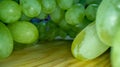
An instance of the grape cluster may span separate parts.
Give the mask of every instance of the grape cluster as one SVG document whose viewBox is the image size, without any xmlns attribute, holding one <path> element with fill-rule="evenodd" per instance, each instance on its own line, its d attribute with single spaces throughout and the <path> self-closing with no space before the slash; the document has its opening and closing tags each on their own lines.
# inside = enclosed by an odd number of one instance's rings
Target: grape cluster
<svg viewBox="0 0 120 67">
<path fill-rule="evenodd" d="M 79 32 L 83 30 L 87 25 L 96 20 L 96 15 L 97 9 L 101 1 L 102 0 L 0 0 L 0 6 L 3 6 L 1 7 L 0 8 L 0 20 L 3 24 L 7 25 L 6 26 L 10 31 L 13 38 L 14 42 L 20 44 L 18 43 L 25 44 L 29 44 L 33 43 L 38 40 L 41 41 L 49 41 L 58 39 L 67 40 L 73 40 Z M 2 55 L 1 53 L 0 55 Z M 11 49 L 12 51 L 12 48 Z"/>
<path fill-rule="evenodd" d="M 101 1 L 99 0 L 99 2 L 94 0 L 85 0 L 84 2 L 81 0 L 29 0 L 31 1 L 25 0 L 19 0 L 21 1 L 16 0 L 18 3 L 22 8 L 22 13 L 23 11 L 22 15 L 19 20 L 25 21 L 29 21 L 36 25 L 37 29 L 38 27 L 39 33 L 39 38 L 40 42 L 42 40 L 48 40 L 48 41 L 50 40 L 61 39 L 65 40 L 67 36 L 68 36 L 73 39 L 74 39 L 76 35 L 90 23 L 94 21 L 96 16 L 96 12 L 99 4 Z"/>
</svg>

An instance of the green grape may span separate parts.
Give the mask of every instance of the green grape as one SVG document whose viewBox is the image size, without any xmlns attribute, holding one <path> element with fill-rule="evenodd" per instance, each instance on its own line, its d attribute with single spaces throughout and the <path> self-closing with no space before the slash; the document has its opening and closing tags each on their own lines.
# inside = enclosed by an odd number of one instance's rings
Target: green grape
<svg viewBox="0 0 120 67">
<path fill-rule="evenodd" d="M 60 24 L 58 24 L 61 29 L 65 31 L 67 32 L 65 33 L 68 33 L 70 37 L 74 38 L 77 34 L 89 24 L 92 23 L 86 18 L 84 18 L 83 22 L 78 24 L 74 26 L 70 25 L 63 19 L 58 23 Z"/>
<path fill-rule="evenodd" d="M 71 26 L 71 31 L 77 34 L 78 33 L 83 29 L 82 26 L 84 24 L 77 24 L 79 25 Z"/>
<path fill-rule="evenodd" d="M 70 31 L 67 31 L 67 33 L 71 38 L 75 38 L 78 33 L 72 31 L 72 30 L 68 30 Z"/>
<path fill-rule="evenodd" d="M 64 10 L 66 10 L 72 7 L 72 6 L 74 2 L 74 0 L 57 0 L 57 2 L 60 8 Z"/>
<path fill-rule="evenodd" d="M 84 22 L 77 25 L 80 26 L 81 29 L 84 29 L 87 25 L 91 23 L 92 22 L 85 17 L 83 21 Z"/>
<path fill-rule="evenodd" d="M 67 31 L 71 30 L 71 26 L 64 20 L 66 19 L 62 19 L 59 23 L 60 24 L 58 24 L 60 28 L 66 31 Z"/>
<path fill-rule="evenodd" d="M 83 60 L 90 60 L 95 58 L 99 56 L 105 52 L 105 51 L 110 47 L 106 45 L 100 41 L 97 35 L 96 28 L 95 27 L 95 23 L 92 23 L 90 24 L 79 33 L 75 38 L 72 44 L 71 49 L 73 55 L 76 59 Z"/>
<path fill-rule="evenodd" d="M 47 18 L 48 14 L 44 13 L 42 9 L 39 15 L 35 18 L 42 19 L 42 20 L 46 18 Z M 41 5 L 42 0 L 38 0 L 38 1 Z"/>
<path fill-rule="evenodd" d="M 44 40 L 50 41 L 55 39 L 55 38 L 58 34 L 57 35 L 58 29 L 54 23 L 50 20 L 50 21 L 45 22 L 47 21 L 43 21 L 38 24 L 39 36 L 40 41 L 46 41 Z"/>
<path fill-rule="evenodd" d="M 84 18 L 85 14 L 85 9 L 83 5 L 80 4 L 76 4 L 73 6 L 66 12 L 65 17 L 66 22 L 71 25 L 76 25 L 82 22 Z"/>
<path fill-rule="evenodd" d="M 20 0 L 20 4 L 22 8 L 24 14 L 29 17 L 35 17 L 39 15 L 41 11 L 41 4 L 36 0 Z"/>
<path fill-rule="evenodd" d="M 97 33 L 101 41 L 106 44 L 110 46 L 112 46 L 112 42 L 116 32 L 117 31 L 119 26 L 120 26 L 120 14 L 119 10 L 120 8 L 119 7 L 120 3 L 118 2 L 119 0 L 118 1 L 114 0 L 103 0 L 98 8 L 96 18 L 96 25 Z"/>
<path fill-rule="evenodd" d="M 60 28 L 58 28 L 58 33 L 59 31 L 58 36 L 62 37 L 61 38 L 61 39 L 65 39 L 66 35 L 67 37 L 67 32 Z M 56 33 L 57 33 L 57 32 L 56 31 Z"/>
<path fill-rule="evenodd" d="M 62 8 L 57 7 L 50 15 L 52 21 L 56 23 L 60 23 L 59 22 L 64 16 L 64 10 L 60 9 Z"/>
<path fill-rule="evenodd" d="M 12 53 L 13 49 L 13 39 L 11 34 L 7 27 L 1 22 L 0 23 L 0 60 L 7 57 Z"/>
<path fill-rule="evenodd" d="M 119 53 L 120 49 L 120 26 L 116 34 L 115 32 L 114 35 L 115 36 L 112 41 L 113 43 L 112 42 L 111 52 L 110 55 L 111 53 L 110 58 L 111 56 L 111 61 L 112 67 L 120 67 L 120 51 Z"/>
<path fill-rule="evenodd" d="M 48 41 L 54 40 L 55 38 L 58 34 L 58 30 L 56 25 L 53 21 L 49 21 L 47 24 L 47 29 L 46 36 Z"/>
<path fill-rule="evenodd" d="M 92 4 L 88 5 L 88 6 L 85 11 L 86 16 L 90 21 L 94 21 L 96 18 L 96 14 L 98 6 L 97 4 Z"/>
<path fill-rule="evenodd" d="M 76 33 L 76 35 L 81 31 L 89 24 L 92 22 L 90 21 L 86 18 L 84 18 L 83 22 L 78 24 L 74 26 L 71 26 L 71 30 L 75 33 Z"/>
<path fill-rule="evenodd" d="M 39 37 L 40 40 L 46 40 L 46 29 L 47 25 L 45 21 L 44 23 L 43 21 L 38 24 Z"/>
<path fill-rule="evenodd" d="M 8 23 L 12 23 L 18 20 L 19 20 L 19 19 L 21 16 L 21 8 L 20 7 L 16 2 L 12 1 L 8 1 L 4 0 L 5 1 L 0 2 L 0 18 L 3 22 Z"/>
<path fill-rule="evenodd" d="M 26 44 L 31 44 L 35 42 L 38 38 L 39 34 L 37 29 L 32 23 L 25 21 L 17 21 L 16 23 L 12 23 L 7 25 L 9 29 L 12 34 L 14 41 L 19 43 Z"/>
<path fill-rule="evenodd" d="M 44 13 L 49 14 L 53 12 L 56 8 L 56 1 L 54 0 L 41 0 L 42 10 Z"/>
<path fill-rule="evenodd" d="M 37 17 L 39 19 L 45 19 L 48 15 L 42 11 L 41 12 Z"/>
</svg>

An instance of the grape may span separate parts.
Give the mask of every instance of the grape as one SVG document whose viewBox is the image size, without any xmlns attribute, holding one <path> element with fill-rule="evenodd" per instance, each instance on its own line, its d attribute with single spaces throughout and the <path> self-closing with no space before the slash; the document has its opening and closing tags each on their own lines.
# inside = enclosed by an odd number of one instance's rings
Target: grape
<svg viewBox="0 0 120 67">
<path fill-rule="evenodd" d="M 84 6 L 80 4 L 77 4 L 73 6 L 66 12 L 65 17 L 66 22 L 71 25 L 76 25 L 82 22 L 84 18 L 85 14 L 85 10 Z"/>
<path fill-rule="evenodd" d="M 42 10 L 44 13 L 49 14 L 53 12 L 56 8 L 56 1 L 54 0 L 41 0 Z"/>
<path fill-rule="evenodd" d="M 0 7 L 1 5 L 0 10 L 0 19 L 5 23 L 12 23 L 18 20 L 19 20 L 19 19 L 21 16 L 21 8 L 20 7 L 16 2 L 12 1 L 5 1 L 7 0 L 0 2 Z"/>
<path fill-rule="evenodd" d="M 60 8 L 64 10 L 66 10 L 72 7 L 72 6 L 74 2 L 73 0 L 57 0 L 57 2 Z"/>
<path fill-rule="evenodd" d="M 111 57 L 112 67 L 120 67 L 120 51 L 119 53 L 120 49 L 120 26 L 117 32 L 118 33 L 114 33 L 115 36 L 112 42 L 114 43 L 112 43 L 111 52 Z"/>
<path fill-rule="evenodd" d="M 110 47 L 106 45 L 100 41 L 97 35 L 96 28 L 95 27 L 95 23 L 94 22 L 92 23 L 82 30 L 75 38 L 72 44 L 71 51 L 72 49 L 72 53 L 74 57 L 80 60 L 88 60 L 93 59 L 99 56 L 106 51 L 106 50 Z"/>
<path fill-rule="evenodd" d="M 20 0 L 20 4 L 22 8 L 24 14 L 29 17 L 35 17 L 39 15 L 41 11 L 41 4 L 36 0 Z"/>
<path fill-rule="evenodd" d="M 47 29 L 46 36 L 48 41 L 50 41 L 54 39 L 55 39 L 55 38 L 58 34 L 58 30 L 56 24 L 55 25 L 53 21 L 49 21 L 47 24 Z"/>
<path fill-rule="evenodd" d="M 9 29 L 12 34 L 14 41 L 20 43 L 25 44 L 29 44 L 33 43 L 37 40 L 39 35 L 38 36 L 38 31 L 36 27 L 31 23 L 26 21 L 17 21 L 16 23 L 12 23 L 7 25 Z"/>
<path fill-rule="evenodd" d="M 83 21 L 84 22 L 77 25 L 79 25 L 81 29 L 84 29 L 88 24 L 93 23 L 85 17 Z"/>
<path fill-rule="evenodd" d="M 41 12 L 37 17 L 38 18 L 42 20 L 46 18 L 48 15 L 42 11 Z"/>
<path fill-rule="evenodd" d="M 72 35 L 72 39 L 73 38 L 80 32 L 89 24 L 92 23 L 86 18 L 84 18 L 83 22 L 78 24 L 74 26 L 69 26 L 71 27 L 71 31 L 73 32 L 67 32 L 71 35 Z M 72 34 L 71 34 L 71 33 L 72 33 Z"/>
<path fill-rule="evenodd" d="M 98 6 L 97 4 L 92 4 L 88 5 L 88 6 L 85 11 L 86 16 L 90 21 L 94 21 L 96 18 L 96 14 Z"/>
<path fill-rule="evenodd" d="M 66 31 L 71 30 L 71 26 L 64 20 L 66 19 L 62 19 L 59 23 L 58 26 L 59 24 L 60 28 Z"/>
<path fill-rule="evenodd" d="M 59 32 L 58 35 L 59 37 L 60 35 L 61 39 L 65 39 L 65 38 L 67 35 L 66 31 L 62 30 L 63 29 L 58 28 L 58 31 L 55 33 Z"/>
<path fill-rule="evenodd" d="M 78 24 L 74 26 L 70 25 L 63 19 L 58 23 L 60 24 L 58 24 L 61 29 L 67 32 L 70 36 L 70 37 L 74 38 L 77 34 L 89 24 L 92 23 L 86 18 L 84 18 L 83 22 Z"/>
<path fill-rule="evenodd" d="M 83 29 L 89 24 L 92 23 L 86 18 L 84 18 L 82 23 L 80 23 L 74 26 L 71 26 L 73 31 L 75 32 L 79 32 Z"/>
<path fill-rule="evenodd" d="M 58 7 L 50 14 L 50 16 L 52 21 L 56 23 L 60 23 L 59 22 L 64 16 L 64 10 L 63 10 Z"/>
<path fill-rule="evenodd" d="M 56 38 L 56 36 L 58 36 L 59 35 L 58 30 L 59 32 L 64 34 L 62 31 L 61 32 L 59 31 L 59 28 L 57 28 L 56 24 L 53 21 L 50 20 L 49 21 L 43 21 L 38 24 L 38 30 L 39 30 L 39 39 L 40 39 L 40 41 L 46 41 L 47 40 L 48 41 L 54 40 Z M 61 35 L 63 35 L 61 34 Z"/>
<path fill-rule="evenodd" d="M 72 30 L 68 30 L 70 31 L 67 31 L 68 35 L 72 38 L 74 39 L 78 33 L 72 31 Z"/>
<path fill-rule="evenodd" d="M 40 40 L 46 40 L 46 32 L 47 28 L 46 30 L 47 24 L 47 23 L 43 21 L 41 21 L 38 25 L 39 37 Z"/>
<path fill-rule="evenodd" d="M 120 19 L 120 14 L 118 4 L 114 4 L 113 6 L 113 2 L 111 2 L 108 0 L 103 0 L 99 7 L 97 11 L 96 20 L 96 25 L 97 33 L 101 41 L 106 44 L 110 46 L 113 46 L 111 45 L 115 34 L 120 24 L 120 20 L 119 17 Z M 118 8 L 116 8 L 117 5 Z M 113 1 L 115 0 L 110 0 Z"/>
<path fill-rule="evenodd" d="M 13 49 L 13 39 L 11 34 L 7 27 L 1 22 L 0 23 L 0 59 L 6 58 L 7 57 L 12 53 Z"/>
<path fill-rule="evenodd" d="M 77 24 L 79 25 L 71 26 L 71 31 L 77 34 L 83 29 L 82 27 L 84 26 L 81 24 Z"/>
</svg>

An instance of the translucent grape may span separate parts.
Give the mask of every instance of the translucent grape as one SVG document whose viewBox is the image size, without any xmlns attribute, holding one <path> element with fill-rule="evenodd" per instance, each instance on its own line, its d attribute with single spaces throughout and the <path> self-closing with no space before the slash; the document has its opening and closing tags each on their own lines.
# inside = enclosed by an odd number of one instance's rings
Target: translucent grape
<svg viewBox="0 0 120 67">
<path fill-rule="evenodd" d="M 38 38 L 39 34 L 38 36 L 38 31 L 36 27 L 31 23 L 26 21 L 17 21 L 16 23 L 12 23 L 7 25 L 7 26 L 9 29 L 13 37 L 14 41 L 19 42 L 17 43 L 27 44 L 31 44 L 35 42 Z"/>
<path fill-rule="evenodd" d="M 110 57 L 111 61 L 112 67 L 120 67 L 120 51 L 119 53 L 120 49 L 120 26 L 119 29 L 117 32 L 118 33 L 115 33 L 114 37 L 115 36 L 112 41 L 111 54 L 110 53 L 111 57 L 111 59 Z"/>
<path fill-rule="evenodd" d="M 35 17 L 39 15 L 41 11 L 41 4 L 36 0 L 20 0 L 20 4 L 22 8 L 24 14 L 29 17 Z"/>
<path fill-rule="evenodd" d="M 96 28 L 95 27 L 95 23 L 92 23 L 89 25 L 80 32 L 75 38 L 72 44 L 71 51 L 72 49 L 72 53 L 74 57 L 80 60 L 90 60 L 95 58 L 99 56 L 105 52 L 105 51 L 110 47 L 106 45 L 100 41 L 97 35 Z"/>
<path fill-rule="evenodd" d="M 46 30 L 47 26 L 46 22 L 43 21 L 38 24 L 39 37 L 40 40 L 46 40 L 46 32 L 47 28 Z"/>
<path fill-rule="evenodd" d="M 47 40 L 50 40 L 48 41 L 53 40 L 55 39 L 55 38 L 58 34 L 58 29 L 56 25 L 53 21 L 49 21 L 48 23 L 47 21 L 47 30 L 46 34 Z"/>
<path fill-rule="evenodd" d="M 112 2 L 111 2 L 108 0 L 103 0 L 98 8 L 98 10 L 96 16 L 96 25 L 97 33 L 101 41 L 106 44 L 110 46 L 112 46 L 112 42 L 116 32 L 117 32 L 118 28 L 120 24 L 120 20 L 119 17 L 120 19 L 120 14 L 118 4 L 116 4 Z M 116 8 L 117 5 L 118 8 Z M 115 0 L 110 0 L 113 1 Z"/>
<path fill-rule="evenodd" d="M 60 28 L 66 31 L 71 30 L 71 26 L 64 20 L 66 19 L 62 19 L 59 23 L 58 26 L 59 24 Z"/>
<path fill-rule="evenodd" d="M 13 49 L 13 39 L 11 33 L 7 27 L 1 22 L 0 23 L 0 59 L 6 58 L 7 57 L 12 53 Z"/>
<path fill-rule="evenodd" d="M 41 0 L 42 10 L 44 13 L 49 14 L 53 12 L 56 8 L 56 1 L 54 0 Z"/>
<path fill-rule="evenodd" d="M 57 7 L 50 15 L 52 21 L 56 22 L 54 23 L 59 23 L 59 22 L 64 16 L 64 10 L 60 9 L 62 8 Z"/>
<path fill-rule="evenodd" d="M 85 14 L 85 9 L 83 5 L 81 4 L 76 4 L 73 6 L 66 12 L 65 17 L 66 22 L 71 25 L 76 25 L 82 22 L 84 18 Z"/>
<path fill-rule="evenodd" d="M 96 18 L 96 14 L 98 6 L 97 4 L 91 4 L 86 8 L 85 12 L 86 16 L 89 20 L 94 21 Z"/>
<path fill-rule="evenodd" d="M 21 8 L 20 7 L 16 2 L 12 1 L 5 1 L 7 0 L 0 2 L 0 18 L 3 22 L 8 23 L 12 23 L 20 19 L 21 15 Z"/>
</svg>

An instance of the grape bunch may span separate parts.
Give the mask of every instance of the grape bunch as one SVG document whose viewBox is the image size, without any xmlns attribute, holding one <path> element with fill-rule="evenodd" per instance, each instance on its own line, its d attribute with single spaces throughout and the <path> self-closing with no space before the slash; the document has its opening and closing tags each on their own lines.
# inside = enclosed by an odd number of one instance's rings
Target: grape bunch
<svg viewBox="0 0 120 67">
<path fill-rule="evenodd" d="M 1 31 L 0 35 L 0 46 L 5 47 L 3 48 L 0 47 L 0 58 L 4 58 L 8 56 L 9 56 L 13 49 L 19 48 L 21 48 L 20 45 L 24 45 L 22 47 L 26 46 L 28 44 L 32 44 L 38 41 L 50 41 L 58 39 L 67 40 L 73 40 L 80 31 L 84 29 L 87 25 L 94 21 L 96 16 L 97 8 L 100 2 L 98 3 L 94 0 L 89 2 L 89 0 L 84 1 L 84 2 L 80 0 L 0 0 L 0 6 L 3 6 L 1 7 L 0 8 L 0 21 L 1 25 L 0 27 L 3 27 L 0 29 Z M 1 40 L 5 40 L 2 38 L 5 38 L 7 35 L 8 37 L 6 40 L 8 39 L 6 46 L 2 45 L 1 44 L 6 44 Z M 1 29 L 3 28 L 3 29 L 5 28 L 8 33 L 2 34 L 6 31 Z M 9 48 L 9 49 L 6 48 L 10 47 Z M 17 42 L 17 46 L 16 44 Z M 90 3 L 91 2 L 93 3 Z M 14 45 L 14 48 L 13 47 Z"/>
<path fill-rule="evenodd" d="M 31 18 L 31 22 L 36 25 L 39 31 L 39 40 L 41 41 L 45 40 L 49 41 L 59 39 L 68 40 L 66 39 L 70 40 L 68 39 L 72 40 L 71 39 L 73 40 L 78 33 L 90 23 L 94 21 L 95 19 L 97 8 L 99 4 L 89 4 L 83 5 L 82 2 L 77 2 L 73 0 L 50 0 L 52 1 L 46 0 L 38 0 L 41 5 L 41 11 L 39 15 L 37 16 L 33 16 L 35 17 Z M 55 33 L 50 33 L 50 31 L 52 31 Z M 90 6 L 88 7 L 86 9 L 86 6 Z M 65 38 L 68 37 L 70 38 Z M 95 12 L 92 12 L 93 11 Z M 58 32 L 60 33 L 57 33 Z M 50 34 L 52 35 L 49 35 Z"/>
<path fill-rule="evenodd" d="M 98 21 L 99 17 L 98 19 L 99 14 L 97 15 L 99 5 L 101 5 L 101 1 L 103 0 L 0 0 L 0 10 L 0 59 L 8 57 L 11 53 L 13 49 L 19 48 L 23 47 L 23 48 L 27 45 L 33 44 L 37 42 L 38 41 L 43 41 L 62 40 L 73 40 L 72 46 L 71 47 L 71 51 L 74 57 L 80 60 L 88 59 L 87 60 L 93 59 L 99 56 L 106 51 L 109 47 L 107 44 L 102 41 L 101 40 L 97 34 L 99 34 L 98 32 L 99 28 L 98 27 L 96 31 L 96 28 Z M 99 8 L 99 10 L 101 9 L 103 8 Z"/>
</svg>

